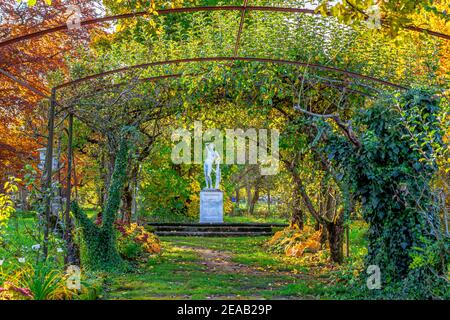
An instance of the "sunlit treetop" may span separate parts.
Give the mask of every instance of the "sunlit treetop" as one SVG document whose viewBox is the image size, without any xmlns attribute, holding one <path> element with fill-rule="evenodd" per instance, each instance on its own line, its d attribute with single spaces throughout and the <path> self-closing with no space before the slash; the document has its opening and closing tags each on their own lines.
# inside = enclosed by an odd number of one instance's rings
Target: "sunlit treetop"
<svg viewBox="0 0 450 320">
<path fill-rule="evenodd" d="M 414 25 L 418 26 L 415 16 L 418 14 L 430 14 L 436 16 L 446 22 L 450 21 L 450 3 L 445 0 L 334 0 L 313 0 L 309 1 L 295 0 L 280 0 L 276 1 L 258 0 L 249 0 L 246 5 L 283 6 L 305 8 L 315 8 L 317 12 L 327 15 L 332 15 L 338 18 L 340 22 L 348 24 L 353 24 L 373 18 L 380 18 L 384 27 L 390 34 L 395 36 L 402 27 Z M 122 13 L 126 12 L 148 10 L 150 14 L 159 9 L 166 9 L 190 6 L 239 5 L 243 5 L 245 0 L 226 0 L 222 1 L 216 0 L 103 0 L 102 3 L 109 12 L 114 13 Z M 34 6 L 40 1 L 48 5 L 52 5 L 52 0 L 15 0 L 21 3 L 25 2 L 30 6 Z"/>
</svg>

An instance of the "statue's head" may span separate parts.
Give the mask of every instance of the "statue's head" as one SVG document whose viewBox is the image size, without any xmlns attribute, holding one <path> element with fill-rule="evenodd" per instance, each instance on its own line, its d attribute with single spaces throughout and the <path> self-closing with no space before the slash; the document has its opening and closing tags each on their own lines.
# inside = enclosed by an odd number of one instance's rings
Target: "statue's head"
<svg viewBox="0 0 450 320">
<path fill-rule="evenodd" d="M 215 149 L 215 147 L 214 143 L 210 142 L 212 143 L 207 143 L 206 146 L 208 149 L 213 150 Z"/>
</svg>

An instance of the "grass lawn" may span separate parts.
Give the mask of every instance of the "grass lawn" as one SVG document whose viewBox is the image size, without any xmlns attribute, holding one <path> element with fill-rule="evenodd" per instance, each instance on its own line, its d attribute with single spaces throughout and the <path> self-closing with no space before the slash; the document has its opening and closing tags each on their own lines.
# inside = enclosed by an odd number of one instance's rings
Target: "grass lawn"
<svg viewBox="0 0 450 320">
<path fill-rule="evenodd" d="M 263 246 L 268 237 L 225 237 L 215 238 L 193 237 L 162 237 L 162 253 L 139 265 L 133 272 L 124 274 L 89 274 L 88 277 L 98 283 L 101 299 L 314 299 L 355 298 L 355 292 L 351 291 L 345 280 L 352 277 L 352 265 L 361 262 L 366 250 L 365 225 L 354 221 L 350 233 L 351 255 L 343 266 L 336 266 L 329 262 L 327 250 L 315 255 L 308 254 L 301 258 L 288 257 L 284 254 L 270 253 Z M 0 268 L 0 273 L 20 269 L 22 265 L 17 258 L 26 257 L 26 263 L 35 263 L 38 254 L 30 247 L 38 242 L 32 235 L 35 228 L 35 215 L 31 213 L 18 213 L 10 219 L 0 247 L 0 259 L 5 261 Z M 48 250 L 57 266 L 63 266 L 63 253 L 58 253 L 57 249 L 61 244 L 51 242 Z M 227 222 L 249 222 L 249 220 L 235 220 Z"/>
<path fill-rule="evenodd" d="M 17 212 L 10 217 L 6 229 L 4 230 L 3 237 L 0 241 L 0 260 L 4 261 L 2 267 L 4 268 L 11 267 L 16 264 L 18 258 L 29 256 L 32 251 L 31 247 L 37 243 L 37 240 L 33 239 L 31 236 L 34 230 L 34 222 L 35 214 L 30 212 Z"/>
<path fill-rule="evenodd" d="M 233 216 L 225 215 L 224 218 L 224 222 L 229 223 L 265 223 L 284 224 L 288 224 L 288 220 L 284 218 L 276 217 L 266 217 L 244 216 Z"/>
<path fill-rule="evenodd" d="M 320 299 L 337 298 L 341 295 L 346 296 L 350 294 L 344 286 L 334 283 L 330 276 L 332 272 L 322 273 L 325 269 L 329 271 L 329 266 L 327 262 L 306 265 L 303 260 L 296 258 L 289 258 L 283 255 L 268 253 L 263 249 L 262 244 L 268 239 L 264 237 L 197 238 L 193 237 L 164 237 L 163 242 L 164 252 L 159 256 L 154 257 L 132 274 L 110 276 L 107 281 L 104 299 L 257 299 Z"/>
</svg>

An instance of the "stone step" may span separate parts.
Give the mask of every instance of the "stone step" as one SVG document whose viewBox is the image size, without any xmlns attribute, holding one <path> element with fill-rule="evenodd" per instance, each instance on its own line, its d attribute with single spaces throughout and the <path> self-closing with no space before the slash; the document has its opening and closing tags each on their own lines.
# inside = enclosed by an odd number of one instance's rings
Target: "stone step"
<svg viewBox="0 0 450 320">
<path fill-rule="evenodd" d="M 148 222 L 147 225 L 156 227 L 161 226 L 187 226 L 191 227 L 194 226 L 207 226 L 216 227 L 214 226 L 223 227 L 285 227 L 289 226 L 287 224 L 267 223 L 166 223 Z"/>
<path fill-rule="evenodd" d="M 204 231 L 206 232 L 199 231 L 195 232 L 181 231 L 156 231 L 155 234 L 162 237 L 168 236 L 179 237 L 185 237 L 183 236 L 190 237 L 188 236 L 195 237 L 227 237 L 248 236 L 271 236 L 274 234 L 271 232 L 216 232 Z"/>
<path fill-rule="evenodd" d="M 272 227 L 268 226 L 151 226 L 152 229 L 156 231 L 187 231 L 191 232 L 200 231 L 223 232 L 272 232 Z"/>
<path fill-rule="evenodd" d="M 148 228 L 159 236 L 186 236 L 209 237 L 255 236 L 272 236 L 274 232 L 273 227 L 281 228 L 288 226 L 284 224 L 256 223 L 177 223 L 148 223 Z"/>
</svg>

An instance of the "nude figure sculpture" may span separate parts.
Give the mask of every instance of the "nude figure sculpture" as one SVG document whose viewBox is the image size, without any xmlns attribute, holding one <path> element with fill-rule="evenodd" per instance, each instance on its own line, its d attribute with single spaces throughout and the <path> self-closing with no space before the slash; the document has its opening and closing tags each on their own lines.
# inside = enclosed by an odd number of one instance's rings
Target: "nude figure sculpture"
<svg viewBox="0 0 450 320">
<path fill-rule="evenodd" d="M 216 166 L 215 170 L 216 176 L 215 185 L 214 189 L 219 189 L 220 181 L 221 177 L 220 166 L 220 157 L 219 153 L 215 150 L 215 146 L 213 143 L 209 143 L 206 145 L 207 153 L 206 158 L 204 162 L 204 170 L 206 185 L 206 189 L 213 189 L 212 186 L 212 180 L 211 175 L 213 168 L 214 163 Z"/>
</svg>

